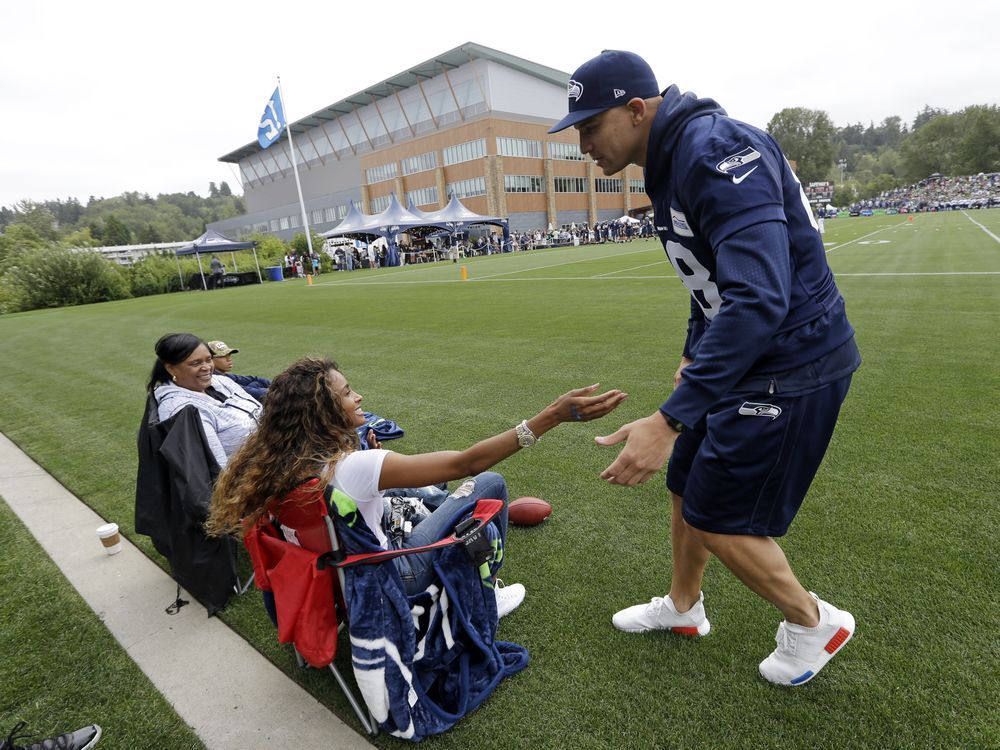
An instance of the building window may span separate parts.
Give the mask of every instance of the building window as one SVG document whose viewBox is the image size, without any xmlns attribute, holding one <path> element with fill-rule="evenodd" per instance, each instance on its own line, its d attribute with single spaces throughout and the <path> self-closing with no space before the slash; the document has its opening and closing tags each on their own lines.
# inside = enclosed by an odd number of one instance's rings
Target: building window
<svg viewBox="0 0 1000 750">
<path fill-rule="evenodd" d="M 253 231 L 256 233 L 267 233 L 269 226 L 267 222 L 261 222 L 253 225 Z"/>
<path fill-rule="evenodd" d="M 504 156 L 532 158 L 542 158 L 542 145 L 540 141 L 502 137 L 497 137 L 497 153 Z"/>
<path fill-rule="evenodd" d="M 587 192 L 587 179 L 582 177 L 554 177 L 554 190 L 558 193 L 582 193 Z"/>
<path fill-rule="evenodd" d="M 583 161 L 585 158 L 576 144 L 559 143 L 549 142 L 548 145 L 549 158 L 554 159 Z"/>
<path fill-rule="evenodd" d="M 385 210 L 389 206 L 391 198 L 390 199 L 391 194 L 390 194 L 376 198 L 370 200 L 370 210 L 372 214 L 380 213 Z"/>
<path fill-rule="evenodd" d="M 401 161 L 403 175 L 408 175 L 437 168 L 437 156 L 436 152 L 428 152 L 423 154 L 405 159 Z"/>
<path fill-rule="evenodd" d="M 544 178 L 540 176 L 518 175 L 505 175 L 504 180 L 504 186 L 505 192 L 536 193 L 540 193 L 544 192 Z"/>
<path fill-rule="evenodd" d="M 280 223 L 278 219 L 271 219 L 269 222 L 269 231 L 274 232 L 279 231 L 279 225 Z"/>
<path fill-rule="evenodd" d="M 281 230 L 285 230 L 289 229 L 289 217 L 285 216 L 286 217 L 280 217 L 279 222 L 279 227 Z"/>
<path fill-rule="evenodd" d="M 621 193 L 623 189 L 623 181 L 619 178 L 597 178 L 595 181 L 595 192 L 600 193 Z"/>
<path fill-rule="evenodd" d="M 481 196 L 486 194 L 485 177 L 476 177 L 447 184 L 446 190 L 448 194 L 463 198 Z"/>
<path fill-rule="evenodd" d="M 324 213 L 322 209 L 318 209 L 311 212 L 311 220 L 313 224 L 318 224 L 324 222 Z"/>
<path fill-rule="evenodd" d="M 324 211 L 324 221 L 328 223 L 336 221 L 337 217 L 336 208 L 334 207 L 327 207 Z"/>
<path fill-rule="evenodd" d="M 432 186 L 411 191 L 406 193 L 407 203 L 412 199 L 414 205 L 418 206 L 438 203 L 438 190 L 436 186 Z"/>
<path fill-rule="evenodd" d="M 300 214 L 293 214 L 289 219 L 290 224 L 291 228 L 296 228 L 302 226 L 302 220 Z"/>
<path fill-rule="evenodd" d="M 367 184 L 373 184 L 393 179 L 398 175 L 397 164 L 395 161 L 390 163 L 366 169 L 366 178 Z"/>
<path fill-rule="evenodd" d="M 443 149 L 443 161 L 445 166 L 482 158 L 486 155 L 485 144 L 485 139 L 477 139 Z"/>
<path fill-rule="evenodd" d="M 630 179 L 629 182 L 629 189 L 630 193 L 645 193 L 645 184 L 644 179 Z"/>
</svg>

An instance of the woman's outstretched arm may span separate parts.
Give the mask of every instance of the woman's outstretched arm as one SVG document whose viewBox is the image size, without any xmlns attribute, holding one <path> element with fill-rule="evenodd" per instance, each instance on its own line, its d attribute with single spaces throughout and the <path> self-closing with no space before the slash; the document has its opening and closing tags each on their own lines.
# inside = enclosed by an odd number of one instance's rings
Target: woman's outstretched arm
<svg viewBox="0 0 1000 750">
<path fill-rule="evenodd" d="M 462 451 L 441 451 L 416 455 L 388 454 L 382 466 L 379 482 L 379 490 L 397 487 L 423 486 L 467 477 L 489 469 L 521 448 L 516 427 L 483 440 Z M 615 389 L 598 395 L 589 395 L 598 389 L 596 385 L 569 391 L 526 422 L 531 434 L 537 438 L 565 421 L 588 421 L 602 417 L 614 410 L 627 398 L 627 394 Z"/>
</svg>

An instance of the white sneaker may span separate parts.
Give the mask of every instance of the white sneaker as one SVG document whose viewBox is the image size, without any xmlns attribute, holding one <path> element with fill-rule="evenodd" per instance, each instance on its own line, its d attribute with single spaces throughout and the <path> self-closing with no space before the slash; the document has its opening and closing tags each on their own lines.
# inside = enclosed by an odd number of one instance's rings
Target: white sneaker
<svg viewBox="0 0 1000 750">
<path fill-rule="evenodd" d="M 679 613 L 670 597 L 654 597 L 649 603 L 636 605 L 617 612 L 612 619 L 613 625 L 618 629 L 626 632 L 639 633 L 654 630 L 667 630 L 689 636 L 704 636 L 710 632 L 711 626 L 706 617 L 703 604 L 704 596 L 701 592 L 698 601 L 687 612 Z"/>
<path fill-rule="evenodd" d="M 778 647 L 759 666 L 760 675 L 772 683 L 789 686 L 799 685 L 809 681 L 836 655 L 851 638 L 855 630 L 855 621 L 851 613 L 836 608 L 810 592 L 817 602 L 820 620 L 818 626 L 810 628 L 783 621 L 779 625 L 775 640 Z"/>
<path fill-rule="evenodd" d="M 494 588 L 497 606 L 498 618 L 501 618 L 513 611 L 522 603 L 525 597 L 526 590 L 523 584 L 517 583 L 508 585 L 504 584 L 502 580 L 497 579 Z"/>
</svg>

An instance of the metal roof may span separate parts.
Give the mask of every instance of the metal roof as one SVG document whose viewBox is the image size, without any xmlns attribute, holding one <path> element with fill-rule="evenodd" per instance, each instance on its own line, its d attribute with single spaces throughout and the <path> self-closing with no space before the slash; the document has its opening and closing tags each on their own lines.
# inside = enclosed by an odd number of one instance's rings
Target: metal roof
<svg viewBox="0 0 1000 750">
<path fill-rule="evenodd" d="M 478 59 L 489 60 L 561 87 L 568 82 L 570 74 L 474 43 L 469 42 L 421 63 L 294 122 L 289 126 L 293 134 L 299 134 L 350 113 L 375 101 L 393 96 L 397 91 L 415 86 L 419 81 L 430 79 L 446 71 Z M 238 163 L 241 159 L 263 150 L 256 140 L 218 159 L 223 162 Z"/>
</svg>

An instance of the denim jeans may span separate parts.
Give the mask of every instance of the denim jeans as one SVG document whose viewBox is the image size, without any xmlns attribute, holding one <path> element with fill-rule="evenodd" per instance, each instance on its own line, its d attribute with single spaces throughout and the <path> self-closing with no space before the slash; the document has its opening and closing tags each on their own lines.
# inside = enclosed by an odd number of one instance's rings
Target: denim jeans
<svg viewBox="0 0 1000 750">
<path fill-rule="evenodd" d="M 450 494 L 429 516 L 419 523 L 402 543 L 402 548 L 411 548 L 426 545 L 442 539 L 450 534 L 459 518 L 458 514 L 462 508 L 480 499 L 498 499 L 504 502 L 502 510 L 492 523 L 504 543 L 506 538 L 508 505 L 508 492 L 504 478 L 495 472 L 484 472 L 464 482 Z M 434 551 L 396 558 L 393 562 L 397 565 L 407 594 L 414 595 L 424 590 L 433 582 L 435 575 L 433 564 L 440 551 Z"/>
</svg>

